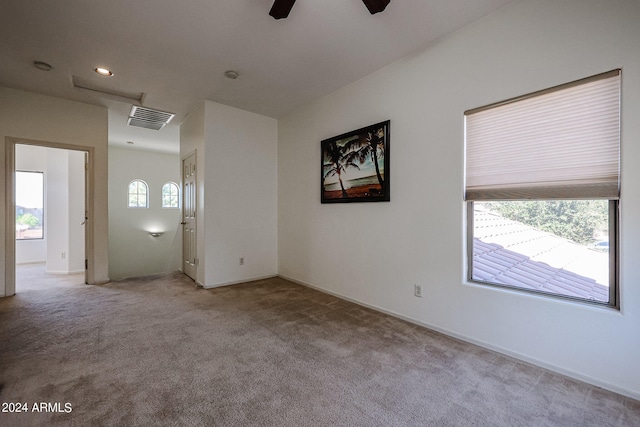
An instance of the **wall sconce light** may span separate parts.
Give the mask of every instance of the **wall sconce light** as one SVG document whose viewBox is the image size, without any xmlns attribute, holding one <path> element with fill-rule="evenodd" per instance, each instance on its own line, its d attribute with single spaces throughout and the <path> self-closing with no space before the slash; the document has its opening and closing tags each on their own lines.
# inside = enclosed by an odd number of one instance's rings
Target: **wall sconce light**
<svg viewBox="0 0 640 427">
<path fill-rule="evenodd" d="M 153 237 L 158 237 L 163 235 L 164 233 L 165 232 L 150 231 L 149 234 Z"/>
</svg>

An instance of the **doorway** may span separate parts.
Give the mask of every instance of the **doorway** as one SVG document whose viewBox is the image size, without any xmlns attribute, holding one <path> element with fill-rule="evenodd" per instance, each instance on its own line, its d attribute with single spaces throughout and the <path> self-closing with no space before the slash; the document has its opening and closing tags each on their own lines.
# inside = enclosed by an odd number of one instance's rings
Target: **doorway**
<svg viewBox="0 0 640 427">
<path fill-rule="evenodd" d="M 6 223 L 6 295 L 14 295 L 16 290 L 33 289 L 34 280 L 53 284 L 92 283 L 92 244 L 93 238 L 92 215 L 88 207 L 93 195 L 93 183 L 91 177 L 92 148 L 48 142 L 7 138 L 6 155 L 7 162 L 6 175 L 7 186 Z M 34 190 L 25 187 L 19 176 L 25 173 L 32 181 L 42 179 L 42 196 L 41 207 L 27 193 Z M 20 280 L 25 280 L 26 286 L 21 287 Z"/>
<path fill-rule="evenodd" d="M 183 202 L 183 218 L 181 223 L 183 227 L 183 260 L 182 267 L 184 273 L 195 281 L 197 280 L 196 272 L 197 270 L 197 227 L 196 223 L 197 201 L 196 178 L 196 152 L 184 158 L 182 162 Z"/>
</svg>

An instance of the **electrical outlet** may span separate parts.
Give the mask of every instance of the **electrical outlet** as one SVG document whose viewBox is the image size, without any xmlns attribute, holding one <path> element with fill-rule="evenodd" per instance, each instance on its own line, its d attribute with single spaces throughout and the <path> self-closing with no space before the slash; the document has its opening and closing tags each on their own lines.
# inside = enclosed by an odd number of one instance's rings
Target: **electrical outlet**
<svg viewBox="0 0 640 427">
<path fill-rule="evenodd" d="M 239 261 L 239 265 L 244 265 L 244 257 L 240 257 Z"/>
<path fill-rule="evenodd" d="M 420 285 L 415 284 L 414 287 L 414 295 L 417 297 L 422 297 L 422 286 Z"/>
<path fill-rule="evenodd" d="M 61 259 L 66 259 L 66 252 L 61 252 Z"/>
</svg>

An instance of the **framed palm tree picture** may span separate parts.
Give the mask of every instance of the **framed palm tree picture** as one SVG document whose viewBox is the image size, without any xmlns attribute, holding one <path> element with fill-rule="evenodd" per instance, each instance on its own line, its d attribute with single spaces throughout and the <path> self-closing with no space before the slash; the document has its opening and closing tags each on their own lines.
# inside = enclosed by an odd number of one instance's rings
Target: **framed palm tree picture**
<svg viewBox="0 0 640 427">
<path fill-rule="evenodd" d="M 390 121 L 385 121 L 321 141 L 321 203 L 375 202 L 384 201 L 390 201 L 389 170 L 389 155 Z"/>
</svg>

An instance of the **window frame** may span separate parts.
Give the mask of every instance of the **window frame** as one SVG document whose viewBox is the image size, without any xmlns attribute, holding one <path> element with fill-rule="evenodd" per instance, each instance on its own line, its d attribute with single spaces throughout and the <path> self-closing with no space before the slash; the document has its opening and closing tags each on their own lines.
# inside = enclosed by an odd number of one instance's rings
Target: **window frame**
<svg viewBox="0 0 640 427">
<path fill-rule="evenodd" d="M 136 209 L 148 209 L 150 204 L 149 197 L 149 186 L 143 179 L 135 179 L 131 180 L 127 186 L 127 208 Z M 133 207 L 130 202 L 130 198 L 133 193 L 130 192 L 130 187 L 133 182 L 138 182 L 144 185 L 146 189 L 145 199 L 146 201 L 145 206 L 141 206 L 137 205 Z M 140 193 L 135 193 L 138 198 Z"/>
<path fill-rule="evenodd" d="M 591 305 L 611 307 L 620 310 L 619 279 L 619 200 L 612 200 L 608 199 L 608 214 L 609 226 L 608 230 L 609 246 L 609 301 L 605 302 L 555 293 L 542 291 L 504 284 L 485 281 L 473 278 L 474 238 L 474 232 L 475 228 L 474 219 L 474 201 L 466 201 L 467 215 L 467 252 L 467 281 L 474 284 L 485 285 L 491 287 L 503 288 L 520 292 L 563 299 Z"/>
<path fill-rule="evenodd" d="M 167 181 L 161 188 L 161 208 L 166 209 L 180 209 L 180 188 L 177 183 L 176 183 L 172 181 Z M 167 185 L 169 185 L 175 187 L 176 191 L 176 206 L 165 206 L 164 203 L 164 190 Z M 174 197 L 172 196 L 170 195 L 170 197 Z"/>
<path fill-rule="evenodd" d="M 620 217 L 620 198 L 619 194 L 620 182 L 620 161 L 618 156 L 618 193 L 616 198 L 595 194 L 591 197 L 555 197 L 551 194 L 539 196 L 531 195 L 525 198 L 513 198 L 503 199 L 499 196 L 495 198 L 467 198 L 468 188 L 466 182 L 467 167 L 465 166 L 465 186 L 464 191 L 466 210 L 466 241 L 467 271 L 466 278 L 469 283 L 483 285 L 491 287 L 507 289 L 528 294 L 532 294 L 596 306 L 602 306 L 620 310 L 620 285 L 619 281 L 620 239 L 619 231 Z M 552 200 L 579 200 L 608 200 L 609 276 L 609 301 L 607 302 L 543 291 L 481 280 L 473 278 L 475 217 L 474 212 L 474 201 L 510 201 L 537 200 L 541 201 Z M 622 73 L 620 69 L 611 71 L 538 91 L 469 110 L 464 112 L 465 121 L 464 132 L 465 155 L 464 160 L 466 165 L 467 161 L 467 134 L 466 117 L 473 114 L 547 94 L 599 80 L 617 74 L 622 82 Z M 621 111 L 622 89 L 620 85 L 618 109 L 620 120 L 622 115 Z M 618 147 L 622 145 L 619 124 L 618 141 Z"/>
</svg>

